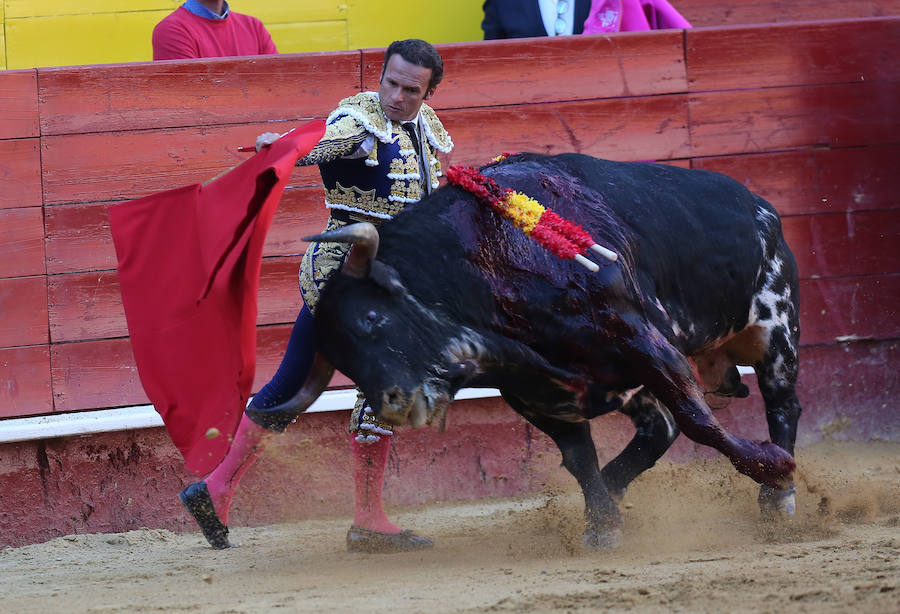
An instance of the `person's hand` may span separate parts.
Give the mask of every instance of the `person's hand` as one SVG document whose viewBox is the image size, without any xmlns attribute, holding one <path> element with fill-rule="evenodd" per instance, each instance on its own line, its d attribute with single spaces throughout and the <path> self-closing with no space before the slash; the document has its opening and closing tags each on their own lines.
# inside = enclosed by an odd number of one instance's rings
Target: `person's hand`
<svg viewBox="0 0 900 614">
<path fill-rule="evenodd" d="M 267 132 L 258 136 L 257 138 L 255 147 L 257 152 L 263 148 L 269 146 L 281 137 L 279 133 Z"/>
</svg>

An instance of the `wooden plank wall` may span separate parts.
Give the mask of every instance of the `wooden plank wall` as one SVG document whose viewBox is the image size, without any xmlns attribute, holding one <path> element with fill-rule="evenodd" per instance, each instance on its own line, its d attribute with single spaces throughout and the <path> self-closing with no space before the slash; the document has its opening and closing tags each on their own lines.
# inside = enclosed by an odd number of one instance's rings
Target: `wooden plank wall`
<svg viewBox="0 0 900 614">
<path fill-rule="evenodd" d="M 433 101 L 457 146 L 444 163 L 482 164 L 501 151 L 581 152 L 621 160 L 654 160 L 727 172 L 770 200 L 784 216 L 784 229 L 800 263 L 804 357 L 816 370 L 807 381 L 819 383 L 845 364 L 892 360 L 900 326 L 895 305 L 900 292 L 900 217 L 898 213 L 900 133 L 896 108 L 900 95 L 900 68 L 893 57 L 900 35 L 900 17 L 754 27 L 723 27 L 600 36 L 442 44 L 446 77 Z M 264 131 L 283 131 L 304 117 L 324 117 L 339 98 L 377 86 L 383 49 L 270 57 L 54 68 L 0 73 L 0 384 L 0 418 L 146 403 L 129 348 L 106 215 L 109 205 L 173 187 L 204 180 L 247 158 L 235 150 Z M 266 243 L 260 294 L 257 388 L 274 373 L 299 305 L 296 276 L 303 234 L 321 229 L 325 216 L 316 169 L 297 169 Z"/>
<path fill-rule="evenodd" d="M 900 0 L 873 0 L 850 2 L 843 0 L 671 0 L 672 5 L 695 27 L 711 27 L 727 25 L 741 25 L 779 23 L 890 16 L 900 14 Z"/>
<path fill-rule="evenodd" d="M 782 215 L 784 232 L 797 258 L 800 273 L 801 309 L 801 398 L 808 410 L 823 409 L 832 415 L 877 415 L 895 403 L 894 396 L 898 390 L 896 342 L 900 329 L 896 300 L 900 295 L 900 191 L 900 117 L 892 110 L 900 99 L 900 68 L 890 57 L 900 41 L 900 21 L 893 18 L 825 24 L 796 24 L 687 31 L 686 44 L 690 103 L 693 167 L 720 171 L 740 180 L 774 204 Z"/>
</svg>

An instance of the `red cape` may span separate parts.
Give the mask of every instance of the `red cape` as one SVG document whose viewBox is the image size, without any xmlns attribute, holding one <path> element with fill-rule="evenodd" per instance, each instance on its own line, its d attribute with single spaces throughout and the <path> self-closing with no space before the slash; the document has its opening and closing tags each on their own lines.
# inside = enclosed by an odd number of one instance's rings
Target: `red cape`
<svg viewBox="0 0 900 614">
<path fill-rule="evenodd" d="M 110 226 L 118 258 L 119 283 L 135 360 L 145 392 L 161 416 L 172 439 L 183 455 L 188 469 L 202 476 L 212 470 L 226 454 L 249 397 L 255 373 L 257 294 L 264 240 L 277 205 L 297 160 L 316 146 L 324 132 L 324 121 L 307 123 L 212 182 L 179 188 L 109 207 Z"/>
</svg>

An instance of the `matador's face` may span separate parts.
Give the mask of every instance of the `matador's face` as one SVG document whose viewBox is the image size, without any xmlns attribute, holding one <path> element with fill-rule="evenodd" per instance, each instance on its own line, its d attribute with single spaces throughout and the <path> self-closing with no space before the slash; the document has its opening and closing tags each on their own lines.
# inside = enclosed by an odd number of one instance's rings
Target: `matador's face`
<svg viewBox="0 0 900 614">
<path fill-rule="evenodd" d="M 388 118 L 394 121 L 407 121 L 415 118 L 423 102 L 433 93 L 433 89 L 429 90 L 428 86 L 432 75 L 432 70 L 409 62 L 395 52 L 389 59 L 385 66 L 381 80 L 379 90 L 380 103 L 383 111 Z"/>
</svg>

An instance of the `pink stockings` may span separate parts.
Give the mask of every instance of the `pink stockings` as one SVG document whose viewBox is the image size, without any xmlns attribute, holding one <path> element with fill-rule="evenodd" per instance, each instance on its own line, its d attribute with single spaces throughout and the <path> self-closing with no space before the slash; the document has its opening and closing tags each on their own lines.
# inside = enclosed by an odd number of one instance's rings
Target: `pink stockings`
<svg viewBox="0 0 900 614">
<path fill-rule="evenodd" d="M 356 440 L 355 433 L 350 433 L 350 440 L 353 462 L 353 473 L 355 485 L 355 512 L 353 524 L 362 528 L 383 533 L 399 533 L 400 529 L 388 519 L 383 508 L 382 495 L 383 483 L 390 445 L 391 436 L 381 435 L 379 440 L 371 443 L 361 443 Z"/>
<path fill-rule="evenodd" d="M 256 424 L 245 414 L 242 418 L 229 451 L 222 461 L 205 480 L 217 514 L 222 523 L 227 525 L 229 510 L 232 498 L 239 482 L 247 470 L 262 452 L 266 445 L 277 433 Z"/>
<path fill-rule="evenodd" d="M 353 474 L 355 485 L 355 511 L 353 524 L 364 529 L 385 533 L 398 533 L 401 529 L 388 520 L 383 507 L 382 488 L 390 445 L 390 436 L 382 435 L 379 441 L 371 443 L 358 443 L 354 434 L 350 434 Z M 278 433 L 260 426 L 244 415 L 241 420 L 232 445 L 224 459 L 205 480 L 217 514 L 223 524 L 227 524 L 231 501 L 241 479 L 269 442 Z"/>
</svg>

